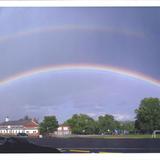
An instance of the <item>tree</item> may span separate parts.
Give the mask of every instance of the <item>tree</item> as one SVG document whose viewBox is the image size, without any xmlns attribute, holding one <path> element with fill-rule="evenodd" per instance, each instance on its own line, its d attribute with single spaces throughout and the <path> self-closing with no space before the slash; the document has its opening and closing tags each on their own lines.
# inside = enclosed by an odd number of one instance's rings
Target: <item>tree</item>
<svg viewBox="0 0 160 160">
<path fill-rule="evenodd" d="M 126 130 L 130 132 L 136 131 L 135 130 L 135 122 L 133 121 L 123 121 L 119 122 L 119 129 L 122 130 Z"/>
<path fill-rule="evenodd" d="M 117 120 L 116 122 L 113 116 L 111 115 L 107 115 L 107 114 L 103 116 L 99 116 L 98 119 L 97 124 L 98 122 L 99 133 L 101 134 L 112 133 L 116 128 L 117 130 L 118 124 Z"/>
<path fill-rule="evenodd" d="M 135 110 L 136 114 L 135 128 L 141 131 L 142 132 L 150 132 L 150 133 L 154 130 L 160 129 L 160 100 L 157 98 L 144 98 L 141 102 L 139 108 Z"/>
<path fill-rule="evenodd" d="M 77 134 L 94 134 L 96 131 L 96 122 L 93 120 L 95 119 L 93 119 L 87 115 L 83 114 L 75 114 L 72 116 L 73 117 L 69 119 L 64 123 L 71 126 L 72 132 L 72 133 Z"/>
<path fill-rule="evenodd" d="M 58 122 L 55 116 L 45 116 L 43 122 L 40 123 L 40 125 L 39 129 L 41 134 L 46 134 L 54 132 L 57 128 L 58 126 Z"/>
</svg>

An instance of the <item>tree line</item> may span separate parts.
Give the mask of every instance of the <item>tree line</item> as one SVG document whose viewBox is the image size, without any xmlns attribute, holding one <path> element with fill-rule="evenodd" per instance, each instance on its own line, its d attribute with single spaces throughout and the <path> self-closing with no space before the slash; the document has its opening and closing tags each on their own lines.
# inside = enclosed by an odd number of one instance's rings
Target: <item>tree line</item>
<svg viewBox="0 0 160 160">
<path fill-rule="evenodd" d="M 137 133 L 135 132 L 142 133 L 150 133 L 154 131 L 152 130 L 160 130 L 160 100 L 157 98 L 144 98 L 140 103 L 139 107 L 135 111 L 136 115 L 134 121 L 119 121 L 115 120 L 114 116 L 107 114 L 99 116 L 96 120 L 89 116 L 85 114 L 75 114 L 70 118 L 64 122 L 65 125 L 69 125 L 71 128 L 73 134 L 110 134 L 131 133 Z M 56 116 L 46 116 L 42 122 L 41 121 L 39 129 L 41 134 L 53 133 L 57 128 L 59 125 Z"/>
</svg>

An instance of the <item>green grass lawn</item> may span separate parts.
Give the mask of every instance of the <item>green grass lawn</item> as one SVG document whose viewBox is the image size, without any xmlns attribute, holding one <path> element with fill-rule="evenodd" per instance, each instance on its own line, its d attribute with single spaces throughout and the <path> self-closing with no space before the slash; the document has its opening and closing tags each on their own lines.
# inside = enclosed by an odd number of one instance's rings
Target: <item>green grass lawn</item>
<svg viewBox="0 0 160 160">
<path fill-rule="evenodd" d="M 114 139 L 118 138 L 116 139 L 120 138 L 124 139 L 122 138 L 126 139 L 125 138 L 135 139 L 133 138 L 137 139 L 137 138 L 141 139 L 146 138 L 151 139 L 152 137 L 152 135 L 150 134 L 131 134 L 127 135 L 82 135 L 77 137 L 86 138 L 95 138 L 110 139 Z M 156 138 L 160 138 L 160 135 L 156 135 Z"/>
<path fill-rule="evenodd" d="M 152 135 L 147 134 L 145 135 L 135 134 L 137 135 L 108 135 L 100 137 L 98 138 L 152 138 Z"/>
<path fill-rule="evenodd" d="M 128 135 L 111 135 L 101 136 L 98 138 L 110 138 L 108 139 L 114 138 L 112 139 L 116 138 L 114 139 L 119 138 L 132 138 L 130 139 L 135 138 L 141 138 L 139 139 L 148 138 L 152 138 L 152 135 L 150 134 L 132 134 Z M 160 138 L 160 135 L 157 135 L 156 138 Z"/>
</svg>

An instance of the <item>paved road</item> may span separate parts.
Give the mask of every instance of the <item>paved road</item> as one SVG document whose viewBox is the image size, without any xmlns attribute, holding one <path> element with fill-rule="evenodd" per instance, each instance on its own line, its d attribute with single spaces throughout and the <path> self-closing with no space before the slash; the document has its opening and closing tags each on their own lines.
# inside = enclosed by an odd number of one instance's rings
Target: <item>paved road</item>
<svg viewBox="0 0 160 160">
<path fill-rule="evenodd" d="M 78 153 L 82 152 L 86 153 L 95 152 L 107 152 L 126 153 L 160 153 L 160 139 L 110 139 L 82 138 L 44 138 L 42 139 L 30 139 L 29 141 L 37 145 L 50 147 L 63 149 L 61 150 L 64 152 L 78 152 Z"/>
<path fill-rule="evenodd" d="M 116 153 L 160 153 L 160 139 L 109 139 L 87 138 L 49 138 L 37 139 L 17 138 L 12 137 L 14 138 L 9 137 L 11 138 L 1 138 L 0 149 L 0 153 L 62 153 L 60 152 L 67 153 L 103 153 L 109 152 Z"/>
<path fill-rule="evenodd" d="M 9 138 L 4 137 L 0 137 L 0 153 L 61 153 L 58 149 L 51 147 L 47 147 L 41 146 L 31 143 L 25 138 L 7 137 Z"/>
</svg>

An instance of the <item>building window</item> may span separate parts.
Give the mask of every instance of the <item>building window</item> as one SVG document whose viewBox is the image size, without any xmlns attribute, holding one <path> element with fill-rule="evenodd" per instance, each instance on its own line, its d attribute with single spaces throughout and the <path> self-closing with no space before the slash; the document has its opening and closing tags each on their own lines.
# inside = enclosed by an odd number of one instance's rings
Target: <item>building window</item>
<svg viewBox="0 0 160 160">
<path fill-rule="evenodd" d="M 62 127 L 59 127 L 58 130 L 62 130 Z"/>
<path fill-rule="evenodd" d="M 68 130 L 68 127 L 63 127 L 64 130 Z"/>
</svg>

